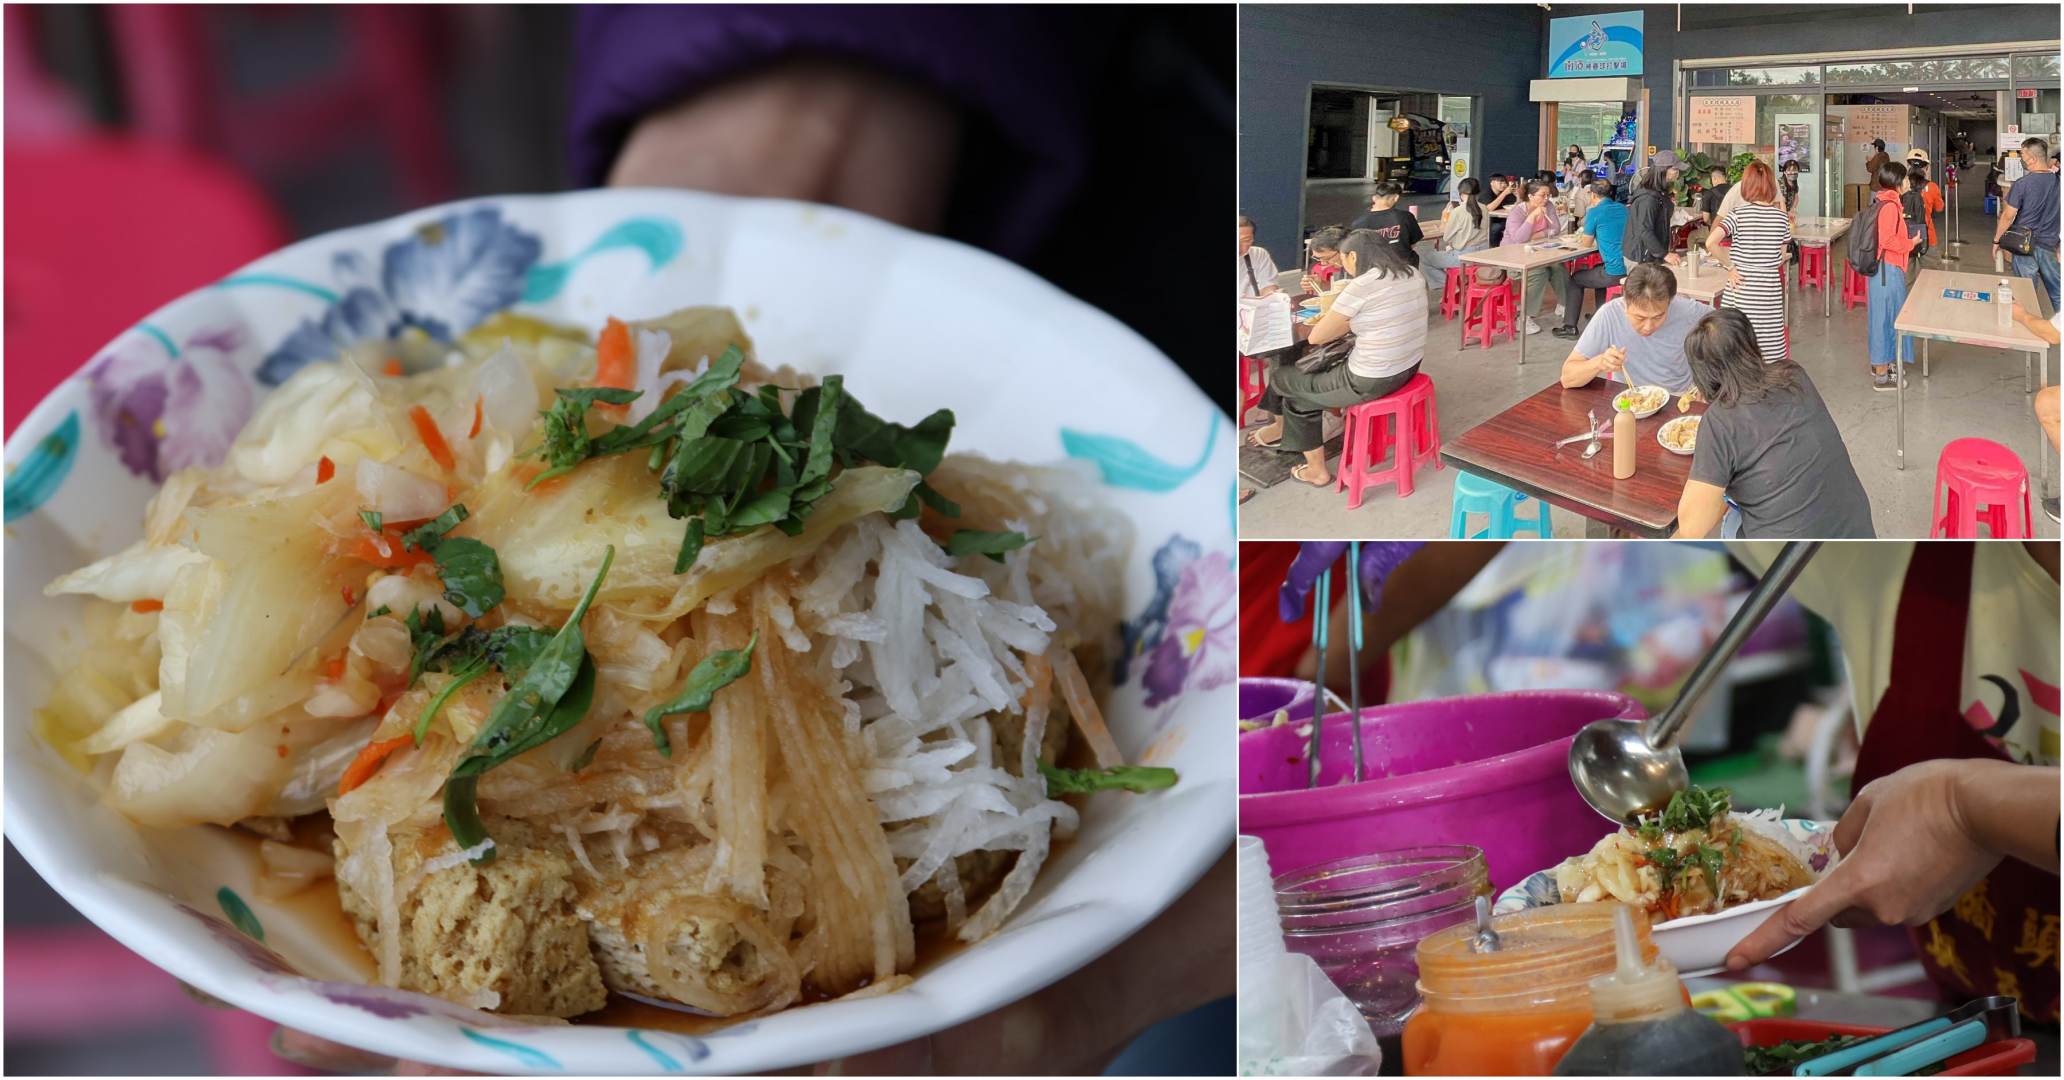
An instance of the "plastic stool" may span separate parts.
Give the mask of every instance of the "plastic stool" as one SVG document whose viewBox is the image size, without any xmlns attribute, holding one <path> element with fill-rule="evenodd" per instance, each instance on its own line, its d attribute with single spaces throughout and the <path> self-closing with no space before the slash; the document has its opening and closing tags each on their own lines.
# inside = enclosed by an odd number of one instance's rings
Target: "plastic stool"
<svg viewBox="0 0 2064 1080">
<path fill-rule="evenodd" d="M 1798 284 L 1801 289 L 1812 287 L 1828 288 L 1827 264 L 1828 250 L 1824 247 L 1802 245 L 1799 249 Z"/>
<path fill-rule="evenodd" d="M 1592 252 L 1567 261 L 1566 265 L 1571 272 L 1598 266 L 1602 266 L 1602 255 L 1596 252 Z"/>
<path fill-rule="evenodd" d="M 1868 295 L 1866 279 L 1856 271 L 1853 265 L 1845 262 L 1845 278 L 1841 297 L 1845 310 L 1852 310 L 1858 303 L 1867 304 Z"/>
<path fill-rule="evenodd" d="M 1982 438 L 1961 438 L 1948 443 L 1938 460 L 1935 495 L 1931 509 L 1931 538 L 1978 539 L 1977 527 L 1982 521 L 1995 539 L 2032 537 L 2030 494 L 2027 473 L 2017 456 L 2005 446 Z M 2012 513 L 2018 507 L 2018 520 Z"/>
<path fill-rule="evenodd" d="M 1988 195 L 1984 197 L 1983 206 L 1983 213 L 1988 216 L 1994 216 L 1997 212 L 1997 197 L 1992 195 Z"/>
<path fill-rule="evenodd" d="M 1516 316 L 1517 296 L 1514 282 L 1509 278 L 1505 281 L 1491 286 L 1471 282 L 1465 294 L 1460 342 L 1457 349 L 1465 347 L 1472 331 L 1478 332 L 1482 347 L 1489 348 L 1497 334 L 1502 332 L 1513 338 L 1517 337 Z M 1478 308 L 1479 299 L 1483 305 Z"/>
<path fill-rule="evenodd" d="M 1465 275 L 1463 267 L 1448 267 L 1445 272 L 1445 280 L 1440 308 L 1445 321 L 1454 321 L 1462 302 Z M 1473 267 L 1469 267 L 1469 276 L 1473 279 Z"/>
<path fill-rule="evenodd" d="M 1606 302 L 1610 301 L 1621 296 L 1623 291 L 1622 286 L 1618 285 L 1614 285 L 1608 287 L 1605 291 L 1604 297 Z"/>
<path fill-rule="evenodd" d="M 1256 406 L 1266 389 L 1266 363 L 1259 358 L 1242 355 L 1238 358 L 1240 362 L 1240 407 L 1236 418 L 1238 424 L 1244 425 L 1249 411 Z"/>
<path fill-rule="evenodd" d="M 1466 471 L 1458 471 L 1453 495 L 1450 539 L 1512 539 L 1519 530 L 1531 531 L 1543 539 L 1553 538 L 1549 505 L 1534 499 L 1539 509 L 1532 519 L 1522 519 L 1515 514 L 1518 504 L 1529 499 L 1527 495 Z M 1471 513 L 1483 513 L 1488 519 L 1486 529 L 1472 534 L 1468 532 L 1468 518 Z"/>
<path fill-rule="evenodd" d="M 1413 494 L 1413 469 L 1428 464 L 1440 469 L 1437 404 L 1432 380 L 1421 372 L 1396 392 L 1379 399 L 1351 406 L 1343 410 L 1345 425 L 1342 457 L 1336 478 L 1336 489 L 1349 491 L 1348 508 L 1360 508 L 1366 490 L 1384 483 L 1394 483 L 1400 498 Z M 1384 420 L 1389 419 L 1393 428 L 1386 432 Z"/>
</svg>

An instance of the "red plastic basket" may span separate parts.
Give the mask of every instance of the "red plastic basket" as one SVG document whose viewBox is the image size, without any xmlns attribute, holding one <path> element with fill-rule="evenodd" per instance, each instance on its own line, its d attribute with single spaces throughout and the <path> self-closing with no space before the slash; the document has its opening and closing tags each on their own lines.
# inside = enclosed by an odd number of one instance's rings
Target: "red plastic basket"
<svg viewBox="0 0 2064 1080">
<path fill-rule="evenodd" d="M 1736 1032 L 1744 1046 L 1766 1046 L 1789 1040 L 1819 1040 L 1838 1035 L 1878 1035 L 1894 1029 L 1886 1027 L 1857 1025 L 1793 1018 L 1766 1018 L 1729 1023 L 1725 1025 Z M 2014 1075 L 2019 1067 L 2033 1060 L 2036 1053 L 2035 1044 L 2030 1039 L 2014 1038 L 1987 1043 L 1947 1059 L 1944 1070 L 1938 1076 Z"/>
</svg>

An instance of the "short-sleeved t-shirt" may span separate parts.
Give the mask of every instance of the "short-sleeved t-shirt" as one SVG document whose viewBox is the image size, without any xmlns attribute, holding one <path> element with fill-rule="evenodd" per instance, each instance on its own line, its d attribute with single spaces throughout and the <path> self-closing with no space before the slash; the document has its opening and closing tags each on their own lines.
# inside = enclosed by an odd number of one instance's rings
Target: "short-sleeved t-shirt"
<svg viewBox="0 0 2064 1080">
<path fill-rule="evenodd" d="M 1731 183 L 1722 183 L 1706 189 L 1701 198 L 1700 208 L 1703 212 L 1713 215 L 1716 221 L 1719 220 L 1721 206 L 1730 190 L 1735 186 Z"/>
<path fill-rule="evenodd" d="M 1350 224 L 1350 230 L 1368 229 L 1376 232 L 1413 266 L 1417 266 L 1419 259 L 1413 246 L 1425 238 L 1417 218 L 1402 210 L 1394 208 L 1364 213 Z"/>
<path fill-rule="evenodd" d="M 2053 169 L 2040 173 L 2027 173 L 2009 187 L 2005 203 L 2016 210 L 2016 216 L 2010 227 L 2024 227 L 2030 230 L 2037 247 L 2054 250 L 2059 246 L 2059 170 Z"/>
<path fill-rule="evenodd" d="M 1673 297 L 1662 326 L 1652 335 L 1642 336 L 1633 327 L 1625 309 L 1624 298 L 1616 298 L 1603 305 L 1586 326 L 1575 347 L 1577 352 L 1586 357 L 1595 357 L 1614 344 L 1626 351 L 1625 381 L 1633 385 L 1660 385 L 1677 394 L 1691 388 L 1692 380 L 1683 349 L 1684 338 L 1712 309 L 1684 296 Z"/>
<path fill-rule="evenodd" d="M 1347 318 L 1356 340 L 1346 363 L 1351 373 L 1364 378 L 1384 378 L 1406 370 L 1423 359 L 1429 312 L 1429 291 L 1417 273 L 1387 278 L 1373 272 L 1365 273 L 1348 283 L 1330 310 Z"/>
<path fill-rule="evenodd" d="M 1793 386 L 1756 400 L 1709 407 L 1700 425 L 1690 473 L 1691 479 L 1721 487 L 1741 511 L 1743 539 L 1875 538 L 1868 498 L 1855 473 L 1842 438 L 1823 401 L 1804 370 L 1793 367 Z"/>
<path fill-rule="evenodd" d="M 1625 206 L 1609 200 L 1601 200 L 1587 211 L 1581 226 L 1581 232 L 1595 237 L 1602 262 L 1602 269 L 1608 274 L 1619 277 L 1626 273 L 1622 243 L 1627 215 Z"/>
</svg>

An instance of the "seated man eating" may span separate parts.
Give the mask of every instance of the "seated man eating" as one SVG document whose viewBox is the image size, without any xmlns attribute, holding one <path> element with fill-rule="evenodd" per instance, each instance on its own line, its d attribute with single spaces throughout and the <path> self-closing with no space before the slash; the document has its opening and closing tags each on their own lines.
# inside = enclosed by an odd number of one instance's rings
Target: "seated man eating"
<svg viewBox="0 0 2064 1080">
<path fill-rule="evenodd" d="M 1693 380 L 1682 350 L 1685 336 L 1711 309 L 1691 299 L 1676 296 L 1677 280 L 1667 265 L 1651 262 L 1631 265 L 1621 285 L 1623 294 L 1599 308 L 1561 367 L 1561 385 L 1572 388 L 1583 386 L 1600 376 L 1634 385 L 1659 385 L 1678 395 L 1691 387 Z"/>
</svg>

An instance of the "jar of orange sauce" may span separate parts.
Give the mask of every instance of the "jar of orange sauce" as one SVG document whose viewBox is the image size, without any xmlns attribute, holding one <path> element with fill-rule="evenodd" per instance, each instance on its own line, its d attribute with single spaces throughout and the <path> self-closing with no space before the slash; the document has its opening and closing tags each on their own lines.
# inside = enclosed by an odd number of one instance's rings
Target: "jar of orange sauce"
<svg viewBox="0 0 2064 1080">
<path fill-rule="evenodd" d="M 1403 1062 L 1406 1075 L 1547 1075 L 1593 1020 L 1589 980 L 1612 972 L 1616 965 L 1612 902 L 1551 905 L 1494 917 L 1491 925 L 1501 938 L 1498 951 L 1478 954 L 1471 946 L 1477 930 L 1474 922 L 1441 930 L 1422 940 L 1417 949 L 1421 1005 L 1406 1022 L 1403 1033 Z M 1645 958 L 1652 961 L 1657 953 L 1644 912 L 1635 911 L 1636 930 Z"/>
</svg>

